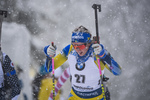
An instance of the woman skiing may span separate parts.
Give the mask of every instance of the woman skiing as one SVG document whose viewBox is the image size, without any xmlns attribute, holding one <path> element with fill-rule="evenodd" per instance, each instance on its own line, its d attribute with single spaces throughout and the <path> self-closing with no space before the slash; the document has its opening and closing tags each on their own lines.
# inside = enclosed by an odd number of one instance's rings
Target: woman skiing
<svg viewBox="0 0 150 100">
<path fill-rule="evenodd" d="M 72 32 L 71 40 L 71 44 L 67 45 L 57 56 L 55 56 L 56 52 L 56 47 L 52 45 L 49 45 L 44 48 L 44 51 L 47 56 L 47 58 L 45 64 L 45 69 L 50 72 L 52 71 L 51 58 L 52 57 L 54 57 L 54 66 L 56 70 L 59 66 L 60 66 L 66 61 L 68 61 L 70 68 L 71 81 L 72 87 L 68 100 L 104 100 L 104 95 L 103 97 L 102 89 L 98 64 L 97 58 L 100 58 L 100 62 L 102 73 L 104 70 L 104 68 L 106 68 L 115 75 L 120 75 L 121 73 L 121 68 L 115 60 L 111 57 L 110 53 L 106 50 L 102 44 L 94 43 L 92 42 L 91 38 L 91 34 L 89 31 L 89 30 L 82 26 L 81 26 L 77 28 Z"/>
</svg>

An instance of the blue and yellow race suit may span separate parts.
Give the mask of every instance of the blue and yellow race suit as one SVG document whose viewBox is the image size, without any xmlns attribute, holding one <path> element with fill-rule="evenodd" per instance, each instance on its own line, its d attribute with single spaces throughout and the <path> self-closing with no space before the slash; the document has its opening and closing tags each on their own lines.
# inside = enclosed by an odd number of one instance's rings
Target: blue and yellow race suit
<svg viewBox="0 0 150 100">
<path fill-rule="evenodd" d="M 90 46 L 88 51 L 87 52 L 84 56 L 79 56 L 71 44 L 69 44 L 56 56 L 54 58 L 54 67 L 55 69 L 62 65 L 64 62 L 68 61 L 70 69 L 71 79 L 72 88 L 68 100 L 104 100 L 101 86 L 100 75 L 97 61 L 97 57 L 94 54 L 93 48 Z M 98 58 L 100 58 L 100 64 L 102 72 L 104 71 L 104 68 L 106 68 L 112 73 L 115 75 L 120 75 L 121 73 L 121 68 L 118 64 L 104 48 L 105 47 L 101 44 L 100 44 L 102 48 L 102 55 Z M 46 60 L 45 65 L 45 69 L 50 72 L 52 71 L 52 67 L 50 58 L 48 57 Z M 47 53 L 47 48 L 50 46 L 46 46 L 44 49 L 45 54 L 48 56 Z"/>
</svg>

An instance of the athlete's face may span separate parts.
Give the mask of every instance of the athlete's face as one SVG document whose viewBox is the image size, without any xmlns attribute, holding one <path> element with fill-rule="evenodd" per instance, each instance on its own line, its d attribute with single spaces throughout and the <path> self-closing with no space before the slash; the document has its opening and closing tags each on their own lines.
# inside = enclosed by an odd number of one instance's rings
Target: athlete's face
<svg viewBox="0 0 150 100">
<path fill-rule="evenodd" d="M 89 44 L 85 45 L 85 43 L 78 42 L 80 43 L 72 43 L 73 46 L 75 50 L 79 55 L 80 56 L 84 56 L 88 50 L 89 48 Z"/>
</svg>

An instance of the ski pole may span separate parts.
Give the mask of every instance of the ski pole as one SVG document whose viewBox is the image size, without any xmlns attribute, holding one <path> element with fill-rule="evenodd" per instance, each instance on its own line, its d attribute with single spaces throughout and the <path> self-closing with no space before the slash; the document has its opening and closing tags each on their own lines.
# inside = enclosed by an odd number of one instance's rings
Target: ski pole
<svg viewBox="0 0 150 100">
<path fill-rule="evenodd" d="M 54 69 L 54 57 L 52 57 L 52 72 L 53 84 L 53 100 L 55 100 L 55 82 Z M 53 47 L 54 45 L 53 41 L 52 43 L 51 43 Z"/>
<path fill-rule="evenodd" d="M 97 42 L 98 43 L 100 44 L 99 38 L 98 25 L 98 20 L 97 9 L 98 9 L 100 13 L 101 11 L 101 5 L 97 4 L 93 4 L 92 7 L 95 11 L 95 20 L 96 32 L 96 36 L 97 40 L 96 38 Z M 101 69 L 100 60 L 98 56 L 96 56 L 99 69 L 100 77 L 102 90 L 103 95 L 104 99 L 105 100 L 106 100 L 104 88 L 103 81 L 102 73 Z"/>
</svg>

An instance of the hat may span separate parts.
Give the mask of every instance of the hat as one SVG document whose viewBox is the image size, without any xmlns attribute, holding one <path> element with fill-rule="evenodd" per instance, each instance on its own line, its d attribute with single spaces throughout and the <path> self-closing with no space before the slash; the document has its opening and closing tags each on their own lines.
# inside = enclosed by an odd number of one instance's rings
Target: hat
<svg viewBox="0 0 150 100">
<path fill-rule="evenodd" d="M 75 42 L 76 43 L 80 42 L 84 43 L 88 43 L 91 42 L 91 35 L 88 29 L 87 29 L 83 26 L 81 26 L 77 28 L 72 32 L 71 42 L 74 43 Z"/>
</svg>

